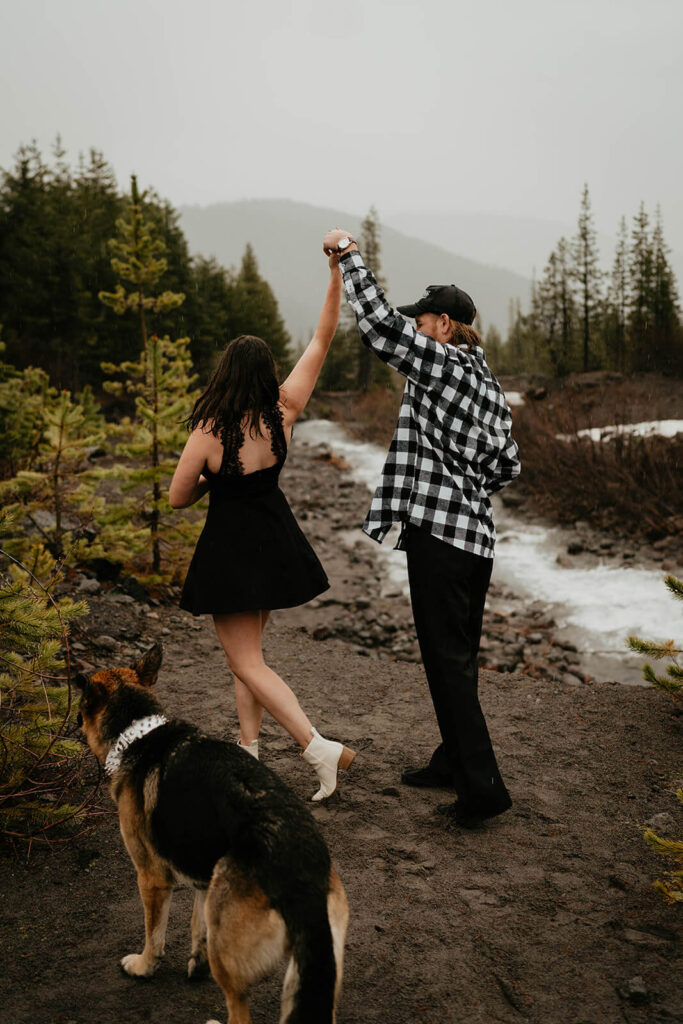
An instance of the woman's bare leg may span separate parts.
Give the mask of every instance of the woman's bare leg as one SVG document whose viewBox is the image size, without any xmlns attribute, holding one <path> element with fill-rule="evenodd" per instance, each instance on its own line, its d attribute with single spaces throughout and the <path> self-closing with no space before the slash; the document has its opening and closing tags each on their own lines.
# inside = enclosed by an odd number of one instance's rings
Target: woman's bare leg
<svg viewBox="0 0 683 1024">
<path fill-rule="evenodd" d="M 263 624 L 260 611 L 252 611 L 223 615 L 214 615 L 215 628 L 231 669 L 236 677 L 250 693 L 255 703 L 250 706 L 253 714 L 256 704 L 266 709 L 272 716 L 296 741 L 303 750 L 307 747 L 312 737 L 312 727 L 293 692 L 281 678 L 266 665 L 263 658 L 261 640 Z M 256 737 L 244 737 L 245 741 Z"/>
<path fill-rule="evenodd" d="M 236 674 L 234 680 L 235 697 L 240 731 L 240 743 L 247 748 L 251 742 L 258 739 L 263 715 L 263 705 L 255 698 L 250 690 Z M 263 632 L 270 613 L 268 610 L 261 610 L 261 632 Z"/>
</svg>

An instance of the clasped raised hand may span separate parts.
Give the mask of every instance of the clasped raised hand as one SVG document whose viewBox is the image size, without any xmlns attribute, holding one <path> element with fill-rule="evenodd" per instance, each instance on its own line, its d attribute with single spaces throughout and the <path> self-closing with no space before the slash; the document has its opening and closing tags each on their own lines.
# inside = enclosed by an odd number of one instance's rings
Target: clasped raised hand
<svg viewBox="0 0 683 1024">
<path fill-rule="evenodd" d="M 323 251 L 327 256 L 338 255 L 338 249 L 339 241 L 343 238 L 353 238 L 351 232 L 338 228 L 333 228 L 328 230 L 323 239 Z"/>
</svg>

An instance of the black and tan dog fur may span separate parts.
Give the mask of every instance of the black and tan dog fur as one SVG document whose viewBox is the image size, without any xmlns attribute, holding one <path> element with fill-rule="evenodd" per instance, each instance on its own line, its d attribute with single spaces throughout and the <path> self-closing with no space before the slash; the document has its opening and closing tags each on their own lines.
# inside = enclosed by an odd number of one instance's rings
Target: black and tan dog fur
<svg viewBox="0 0 683 1024">
<path fill-rule="evenodd" d="M 252 984 L 275 968 L 284 956 L 290 955 L 282 992 L 281 1024 L 325 1024 L 333 1021 L 341 977 L 348 908 L 344 890 L 320 832 L 304 804 L 269 769 L 233 744 L 208 737 L 186 722 L 171 720 L 129 745 L 111 779 L 111 793 L 118 807 L 122 837 L 136 868 L 145 917 L 145 945 L 142 953 L 125 956 L 120 964 L 130 976 L 150 977 L 164 954 L 165 935 L 173 886 L 183 880 L 195 888 L 188 976 L 194 978 L 209 968 L 226 996 L 230 1024 L 251 1024 L 247 994 Z M 134 721 L 163 711 L 151 691 L 161 663 L 161 647 L 153 647 L 134 667 L 103 670 L 76 680 L 83 691 L 80 707 L 82 727 L 92 752 L 103 763 L 116 738 Z"/>
</svg>

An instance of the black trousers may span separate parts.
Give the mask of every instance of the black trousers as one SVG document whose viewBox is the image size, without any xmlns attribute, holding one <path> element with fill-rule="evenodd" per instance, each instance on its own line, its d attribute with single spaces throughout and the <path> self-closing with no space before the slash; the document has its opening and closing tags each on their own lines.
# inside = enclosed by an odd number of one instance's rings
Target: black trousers
<svg viewBox="0 0 683 1024">
<path fill-rule="evenodd" d="M 493 564 L 492 560 L 466 552 L 436 538 L 426 529 L 407 524 L 404 533 L 412 607 L 421 654 L 442 739 L 429 762 L 436 772 L 452 780 L 463 808 L 501 805 L 510 800 L 499 771 L 478 697 L 478 655 L 485 601 Z"/>
</svg>

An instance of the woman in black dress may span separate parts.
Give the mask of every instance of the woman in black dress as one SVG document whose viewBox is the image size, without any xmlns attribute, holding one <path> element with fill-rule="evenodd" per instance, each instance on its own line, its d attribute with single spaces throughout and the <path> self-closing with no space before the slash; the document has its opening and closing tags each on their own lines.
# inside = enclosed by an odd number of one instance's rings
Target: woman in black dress
<svg viewBox="0 0 683 1024">
<path fill-rule="evenodd" d="M 348 768 L 354 752 L 317 734 L 290 687 L 264 662 L 261 639 L 270 610 L 303 604 L 329 587 L 325 572 L 298 525 L 278 484 L 294 422 L 308 403 L 336 328 L 342 288 L 337 256 L 330 257 L 330 281 L 315 334 L 282 387 L 278 387 L 273 356 L 266 342 L 252 336 L 241 336 L 228 343 L 209 384 L 188 419 L 191 432 L 171 482 L 168 500 L 175 509 L 192 505 L 209 489 L 209 511 L 182 590 L 181 607 L 196 615 L 208 613 L 213 615 L 216 631 L 234 677 L 241 746 L 258 758 L 258 738 L 264 707 L 300 745 L 304 758 L 318 774 L 320 787 L 312 799 L 323 800 L 336 789 L 337 767 Z"/>
</svg>

